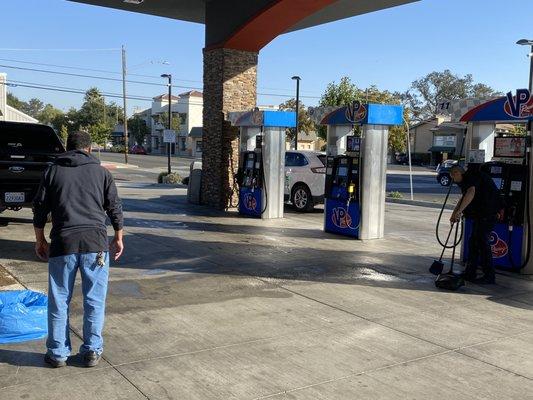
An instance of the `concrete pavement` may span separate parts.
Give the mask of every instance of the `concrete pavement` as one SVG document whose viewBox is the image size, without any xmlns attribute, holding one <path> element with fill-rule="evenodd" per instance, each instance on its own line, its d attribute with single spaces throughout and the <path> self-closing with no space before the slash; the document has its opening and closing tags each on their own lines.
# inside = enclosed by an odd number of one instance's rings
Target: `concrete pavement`
<svg viewBox="0 0 533 400">
<path fill-rule="evenodd" d="M 427 269 L 439 250 L 431 233 L 438 210 L 389 203 L 386 212 L 386 240 L 359 242 L 321 232 L 322 212 L 301 215 L 289 212 L 284 220 L 263 222 L 186 204 L 185 189 L 134 182 L 118 181 L 126 212 L 126 254 L 111 270 L 105 337 L 105 361 L 95 370 L 80 369 L 75 358 L 67 368 L 56 370 L 45 368 L 42 362 L 43 340 L 0 347 L 0 399 L 49 399 L 57 397 L 76 399 L 428 399 L 533 399 L 533 281 L 528 277 L 498 275 L 498 285 L 491 287 L 471 285 L 456 293 L 437 291 Z M 36 290 L 46 291 L 46 265 L 34 259 L 29 211 L 2 214 L 0 233 L 0 264 L 23 284 Z M 73 348 L 80 344 L 81 303 L 79 286 L 71 304 Z"/>
</svg>

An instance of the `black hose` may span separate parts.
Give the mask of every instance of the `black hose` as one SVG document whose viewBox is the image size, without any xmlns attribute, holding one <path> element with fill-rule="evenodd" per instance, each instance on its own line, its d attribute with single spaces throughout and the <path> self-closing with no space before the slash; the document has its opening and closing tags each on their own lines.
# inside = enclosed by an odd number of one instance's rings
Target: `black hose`
<svg viewBox="0 0 533 400">
<path fill-rule="evenodd" d="M 461 242 L 463 236 L 464 228 L 464 221 L 465 220 L 461 219 L 461 234 L 459 235 L 459 239 L 455 238 L 453 245 L 447 245 L 447 242 L 443 243 L 440 237 L 439 233 L 440 223 L 450 195 L 453 185 L 453 179 L 450 183 L 449 188 L 442 206 L 437 220 L 435 234 L 436 238 L 438 242 L 444 249 L 448 249 L 457 247 Z M 463 134 L 462 142 L 461 147 L 459 154 L 459 158 L 461 158 L 463 153 L 465 141 L 467 133 L 468 128 L 465 128 Z M 459 202 L 462 202 L 463 198 L 462 196 Z"/>
</svg>

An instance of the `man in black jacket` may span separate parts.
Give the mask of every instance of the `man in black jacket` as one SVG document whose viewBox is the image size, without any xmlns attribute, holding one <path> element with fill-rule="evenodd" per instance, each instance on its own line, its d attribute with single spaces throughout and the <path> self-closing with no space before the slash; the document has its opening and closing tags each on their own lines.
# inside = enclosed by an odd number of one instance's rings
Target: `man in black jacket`
<svg viewBox="0 0 533 400">
<path fill-rule="evenodd" d="M 100 161 L 90 154 L 91 142 L 90 134 L 84 132 L 76 132 L 69 135 L 67 141 L 67 152 L 61 156 L 44 172 L 40 187 L 34 201 L 34 227 L 36 238 L 35 250 L 38 257 L 49 262 L 49 288 L 47 353 L 44 361 L 54 367 L 64 366 L 71 351 L 68 311 L 73 291 L 76 274 L 79 268 L 81 274 L 84 312 L 83 325 L 83 343 L 80 349 L 80 354 L 85 366 L 90 367 L 97 365 L 101 357 L 103 346 L 102 330 L 104 322 L 105 304 L 109 271 L 109 248 L 106 225 L 106 214 L 116 232 L 111 244 L 112 258 L 117 261 L 123 251 L 123 222 L 122 207 L 112 175 L 100 165 Z M 50 213 L 52 218 L 51 242 L 49 246 L 44 234 L 44 228 Z"/>
<path fill-rule="evenodd" d="M 458 222 L 462 214 L 473 221 L 472 231 L 468 245 L 468 258 L 464 275 L 465 280 L 477 283 L 491 284 L 495 283 L 495 273 L 492 260 L 492 251 L 490 243 L 491 234 L 498 219 L 498 213 L 500 209 L 500 201 L 499 192 L 491 177 L 483 172 L 472 169 L 466 171 L 460 166 L 453 166 L 450 172 L 452 178 L 460 188 L 463 194 L 462 198 L 455 208 L 450 219 L 452 223 Z M 477 278 L 477 271 L 478 261 L 484 274 Z"/>
</svg>

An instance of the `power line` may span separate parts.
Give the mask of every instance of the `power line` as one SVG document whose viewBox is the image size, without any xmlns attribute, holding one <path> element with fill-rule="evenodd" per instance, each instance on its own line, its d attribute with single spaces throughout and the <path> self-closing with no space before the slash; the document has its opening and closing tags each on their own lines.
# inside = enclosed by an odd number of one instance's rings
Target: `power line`
<svg viewBox="0 0 533 400">
<path fill-rule="evenodd" d="M 14 62 L 24 64 L 51 67 L 69 69 L 84 71 L 104 73 L 115 74 L 121 75 L 121 72 L 107 70 L 79 67 L 55 64 L 41 63 L 10 59 L 0 58 L 0 61 Z M 48 73 L 63 74 L 67 75 L 69 74 L 59 71 L 55 71 L 32 69 L 28 68 L 27 70 L 38 72 Z M 135 76 L 156 79 L 160 79 L 160 76 L 140 74 L 128 73 L 129 76 Z M 116 79 L 104 77 L 97 77 L 74 74 L 73 76 L 88 77 L 99 79 L 122 81 L 121 79 Z M 157 85 L 168 87 L 164 84 L 157 84 L 152 82 L 126 81 L 131 83 Z M 268 90 L 286 91 L 288 89 L 264 87 L 258 87 L 261 89 Z M 186 82 L 203 83 L 202 81 L 185 79 L 181 79 L 175 78 L 175 80 Z M 173 87 L 191 89 L 201 90 L 201 88 L 185 86 L 177 86 L 173 85 Z M 19 69 L 23 67 L 0 65 L 0 67 Z M 276 94 L 273 96 L 294 97 L 294 95 L 288 95 Z M 309 96 L 301 96 L 299 97 L 316 98 L 321 98 L 318 96 Z M 260 95 L 266 95 L 262 93 L 257 93 Z M 300 93 L 306 93 L 305 91 Z"/>
<path fill-rule="evenodd" d="M 107 77 L 78 74 L 56 71 L 38 69 L 14 66 L 4 65 L 0 65 L 0 67 L 19 70 L 36 72 L 53 74 L 57 75 L 79 77 L 86 78 L 97 79 L 116 82 L 122 82 L 122 80 L 117 78 L 113 78 Z M 128 83 L 141 84 L 160 87 L 168 87 L 167 85 L 150 82 L 138 81 L 127 80 Z M 276 97 L 287 98 L 292 98 L 295 96 L 289 95 L 278 94 L 272 93 L 262 93 L 258 92 L 257 95 Z M 176 85 L 172 85 L 172 87 L 186 89 L 198 90 L 202 90 L 202 89 L 195 87 L 184 86 Z M 320 96 L 299 96 L 303 98 L 316 99 L 320 99 Z"/>
<path fill-rule="evenodd" d="M 87 92 L 81 89 L 69 88 L 49 87 L 40 85 L 32 84 L 28 84 L 18 83 L 14 84 L 7 82 L 1 84 L 10 87 L 20 87 L 51 91 L 60 92 L 79 94 L 84 94 Z M 143 101 L 147 101 L 152 102 L 154 99 L 132 95 L 131 95 L 126 97 L 129 99 Z M 100 93 L 105 97 L 118 98 L 123 98 L 122 94 L 118 94 L 103 92 Z"/>
<path fill-rule="evenodd" d="M 82 49 L 81 48 L 77 49 L 73 48 L 73 49 L 55 49 L 33 48 L 0 48 L 0 51 L 47 51 L 62 52 L 60 51 L 69 52 L 90 52 L 113 51 L 119 51 L 122 49 L 118 48 L 111 48 L 91 49 L 86 49 L 88 48 Z"/>
<path fill-rule="evenodd" d="M 4 65 L 0 65 L 0 67 L 19 70 L 36 72 L 53 74 L 57 75 L 78 77 L 96 79 L 118 82 L 122 82 L 123 79 L 98 76 L 87 75 L 56 71 L 47 70 L 14 66 Z M 136 84 L 141 84 L 153 86 L 164 87 L 168 87 L 168 85 L 151 82 L 141 81 L 128 80 L 125 82 Z M 187 86 L 173 85 L 173 87 L 177 88 L 197 90 L 203 90 L 199 88 Z"/>
<path fill-rule="evenodd" d="M 56 64 L 40 63 L 20 60 L 0 58 L 0 61 L 14 62 L 23 64 L 43 66 L 60 68 L 77 70 L 95 72 L 114 74 L 122 75 L 122 73 L 118 71 L 114 71 L 98 69 L 87 68 L 74 66 L 60 65 Z M 132 73 L 128 73 L 128 75 L 133 76 L 143 77 L 157 79 L 161 79 L 161 76 L 141 74 Z M 181 79 L 175 78 L 175 80 L 187 82 L 203 83 L 197 80 Z"/>
</svg>

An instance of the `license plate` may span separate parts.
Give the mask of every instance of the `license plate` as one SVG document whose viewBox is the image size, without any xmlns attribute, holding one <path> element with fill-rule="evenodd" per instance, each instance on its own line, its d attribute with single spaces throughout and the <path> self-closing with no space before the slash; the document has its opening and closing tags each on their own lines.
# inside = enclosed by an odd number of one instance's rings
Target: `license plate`
<svg viewBox="0 0 533 400">
<path fill-rule="evenodd" d="M 23 192 L 6 192 L 5 195 L 5 203 L 24 203 L 25 201 L 25 193 Z"/>
</svg>

